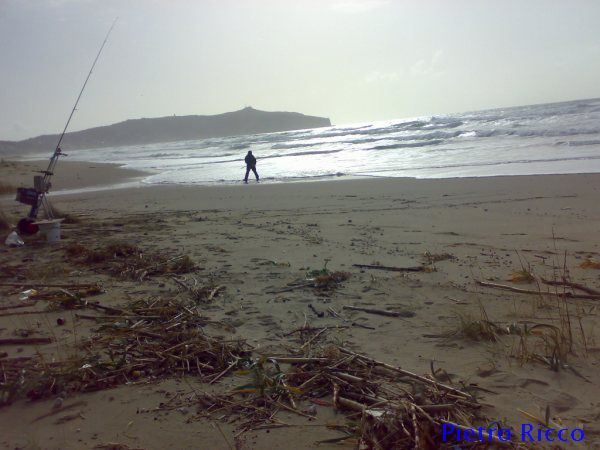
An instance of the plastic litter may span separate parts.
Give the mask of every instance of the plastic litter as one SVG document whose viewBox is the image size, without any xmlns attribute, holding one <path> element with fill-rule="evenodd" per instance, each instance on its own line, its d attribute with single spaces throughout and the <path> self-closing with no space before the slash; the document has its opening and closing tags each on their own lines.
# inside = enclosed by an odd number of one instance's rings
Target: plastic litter
<svg viewBox="0 0 600 450">
<path fill-rule="evenodd" d="M 21 292 L 19 298 L 22 301 L 26 301 L 37 294 L 37 290 L 33 289 L 29 289 Z"/>
<path fill-rule="evenodd" d="M 24 242 L 16 232 L 17 231 L 12 231 L 7 237 L 4 244 L 10 247 L 19 247 L 24 245 Z"/>
</svg>

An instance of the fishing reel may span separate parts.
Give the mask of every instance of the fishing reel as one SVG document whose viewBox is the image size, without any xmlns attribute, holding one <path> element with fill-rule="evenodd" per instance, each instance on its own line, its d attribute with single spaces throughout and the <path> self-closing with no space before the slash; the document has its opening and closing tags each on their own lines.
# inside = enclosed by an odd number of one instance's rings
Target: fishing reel
<svg viewBox="0 0 600 450">
<path fill-rule="evenodd" d="M 42 176 L 34 176 L 34 188 L 17 188 L 16 199 L 19 203 L 25 204 L 31 207 L 30 211 L 27 217 L 20 219 L 17 224 L 18 231 L 23 235 L 34 235 L 39 231 L 39 227 L 36 222 L 39 209 L 43 207 L 49 217 L 52 211 L 47 206 L 47 202 L 46 195 L 50 187 L 50 183 L 47 176 L 50 172 L 46 171 L 46 177 Z"/>
</svg>

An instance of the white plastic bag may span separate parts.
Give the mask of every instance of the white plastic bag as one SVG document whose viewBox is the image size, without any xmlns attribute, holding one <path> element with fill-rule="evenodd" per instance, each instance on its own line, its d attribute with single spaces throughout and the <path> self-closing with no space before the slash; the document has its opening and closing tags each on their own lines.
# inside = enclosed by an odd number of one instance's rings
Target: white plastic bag
<svg viewBox="0 0 600 450">
<path fill-rule="evenodd" d="M 9 246 L 10 247 L 16 247 L 23 246 L 24 242 L 16 232 L 17 231 L 12 231 L 8 236 L 5 241 L 5 245 Z"/>
</svg>

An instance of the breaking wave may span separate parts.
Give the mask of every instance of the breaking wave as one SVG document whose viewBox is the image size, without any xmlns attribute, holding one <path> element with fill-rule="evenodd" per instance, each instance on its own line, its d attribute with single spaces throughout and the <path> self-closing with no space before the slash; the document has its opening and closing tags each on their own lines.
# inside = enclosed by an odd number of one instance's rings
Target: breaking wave
<svg viewBox="0 0 600 450">
<path fill-rule="evenodd" d="M 70 153 L 71 159 L 98 162 L 111 161 L 128 167 L 156 172 L 146 178 L 145 183 L 217 184 L 238 182 L 243 176 L 245 150 L 252 150 L 258 160 L 258 171 L 265 182 L 315 180 L 357 176 L 402 176 L 425 177 L 470 176 L 548 173 L 600 172 L 600 98 L 569 102 L 498 109 L 446 115 L 426 116 L 416 118 L 303 130 L 126 147 L 82 150 Z"/>
</svg>

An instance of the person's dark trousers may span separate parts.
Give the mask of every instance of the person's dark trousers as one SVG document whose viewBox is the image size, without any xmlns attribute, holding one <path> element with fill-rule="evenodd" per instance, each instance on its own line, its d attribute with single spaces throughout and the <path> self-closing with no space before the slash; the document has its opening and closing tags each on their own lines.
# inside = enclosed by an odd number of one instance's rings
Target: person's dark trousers
<svg viewBox="0 0 600 450">
<path fill-rule="evenodd" d="M 247 166 L 244 181 L 247 182 L 250 171 L 251 171 L 251 169 L 255 176 L 257 181 L 259 180 L 259 176 L 254 166 Z"/>
</svg>

